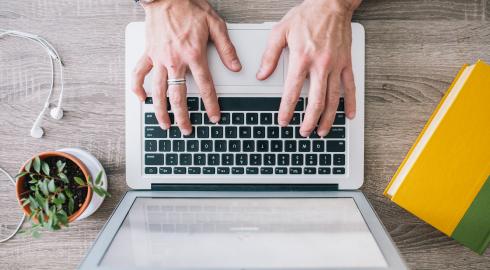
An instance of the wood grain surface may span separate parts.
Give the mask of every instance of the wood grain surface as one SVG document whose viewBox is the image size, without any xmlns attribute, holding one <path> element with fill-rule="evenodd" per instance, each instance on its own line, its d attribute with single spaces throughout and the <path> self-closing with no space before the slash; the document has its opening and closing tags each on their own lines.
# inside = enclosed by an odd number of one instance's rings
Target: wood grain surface
<svg viewBox="0 0 490 270">
<path fill-rule="evenodd" d="M 104 164 L 110 180 L 109 189 L 114 196 L 106 200 L 98 212 L 86 220 L 75 223 L 67 229 L 56 233 L 45 232 L 41 239 L 32 239 L 25 235 L 19 235 L 7 243 L 0 244 L 0 269 L 75 269 L 127 188 L 125 183 L 124 130 L 124 28 L 128 22 L 144 20 L 143 10 L 129 0 L 45 0 L 9 1 L 1 0 L 0 5 L 0 28 L 19 30 L 39 34 L 54 44 L 61 54 L 66 65 L 65 74 L 66 99 L 64 104 L 65 116 L 61 121 L 55 121 L 46 116 L 43 125 L 47 134 L 42 140 L 29 137 L 30 128 L 43 103 L 49 87 L 50 74 L 48 58 L 39 46 L 20 39 L 0 38 L 0 166 L 14 175 L 22 162 L 37 152 L 73 146 L 86 148 Z M 480 58 L 490 63 L 490 3 L 485 0 L 431 0 L 365 0 L 354 16 L 354 20 L 362 23 L 366 30 L 366 90 L 365 183 L 362 189 L 374 207 L 410 267 L 414 269 L 490 269 L 490 250 L 480 257 L 387 200 L 381 193 L 453 78 L 464 63 L 472 63 Z M 227 21 L 245 23 L 279 20 L 292 7 L 301 1 L 281 0 L 266 1 L 218 0 L 211 3 Z M 20 212 L 12 187 L 4 176 L 0 174 L 0 236 L 5 236 L 15 225 Z"/>
</svg>

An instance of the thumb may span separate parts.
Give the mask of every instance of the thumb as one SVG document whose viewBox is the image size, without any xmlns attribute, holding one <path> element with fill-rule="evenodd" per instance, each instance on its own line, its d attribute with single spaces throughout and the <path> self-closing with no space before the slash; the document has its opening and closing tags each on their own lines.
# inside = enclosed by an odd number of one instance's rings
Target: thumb
<svg viewBox="0 0 490 270">
<path fill-rule="evenodd" d="M 224 21 L 215 19 L 211 19 L 209 22 L 210 30 L 210 38 L 214 43 L 221 60 L 226 67 L 232 71 L 236 72 L 240 71 L 242 67 L 237 55 L 235 48 L 230 39 L 228 35 L 227 29 L 226 25 Z"/>
</svg>

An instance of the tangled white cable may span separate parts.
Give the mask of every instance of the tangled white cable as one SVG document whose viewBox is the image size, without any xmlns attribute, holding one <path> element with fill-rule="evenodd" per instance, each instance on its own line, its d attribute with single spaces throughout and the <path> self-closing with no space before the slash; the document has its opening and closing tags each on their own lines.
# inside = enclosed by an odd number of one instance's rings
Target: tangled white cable
<svg viewBox="0 0 490 270">
<path fill-rule="evenodd" d="M 40 138 L 43 136 L 44 132 L 41 126 L 42 118 L 46 111 L 48 110 L 54 87 L 54 78 L 55 74 L 54 69 L 54 60 L 58 63 L 60 71 L 60 81 L 61 89 L 60 94 L 58 100 L 57 106 L 51 109 L 50 114 L 53 119 L 60 120 L 63 116 L 62 103 L 64 87 L 63 72 L 63 63 L 59 54 L 55 48 L 46 40 L 39 36 L 27 33 L 14 30 L 8 30 L 0 29 L 0 38 L 7 36 L 17 37 L 27 39 L 35 42 L 44 48 L 48 54 L 51 62 L 51 87 L 48 95 L 45 102 L 42 110 L 34 122 L 32 127 L 30 131 L 30 135 L 35 138 Z"/>
<path fill-rule="evenodd" d="M 6 238 L 2 239 L 0 239 L 0 243 L 6 242 L 7 241 L 17 234 L 17 233 L 20 229 L 25 219 L 25 215 L 23 214 L 21 219 L 14 231 L 8 236 Z M 14 186 L 16 185 L 16 183 L 15 181 L 4 169 L 0 168 L 0 172 L 4 173 L 7 176 Z"/>
</svg>

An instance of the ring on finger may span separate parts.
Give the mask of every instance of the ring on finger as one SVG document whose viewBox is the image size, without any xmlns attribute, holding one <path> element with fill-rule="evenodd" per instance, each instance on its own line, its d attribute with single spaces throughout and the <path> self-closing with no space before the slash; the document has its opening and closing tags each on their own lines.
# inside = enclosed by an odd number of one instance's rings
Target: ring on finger
<svg viewBox="0 0 490 270">
<path fill-rule="evenodd" d="M 186 83 L 186 79 L 184 78 L 177 78 L 173 79 L 168 79 L 167 82 L 168 85 L 184 85 Z"/>
</svg>

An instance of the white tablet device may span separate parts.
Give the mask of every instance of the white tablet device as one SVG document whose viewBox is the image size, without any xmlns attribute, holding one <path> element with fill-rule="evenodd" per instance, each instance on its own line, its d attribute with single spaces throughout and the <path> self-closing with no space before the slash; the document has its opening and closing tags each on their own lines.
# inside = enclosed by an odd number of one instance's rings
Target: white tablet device
<svg viewBox="0 0 490 270">
<path fill-rule="evenodd" d="M 122 200 L 81 265 L 80 269 L 405 269 L 404 264 L 392 242 L 362 193 L 357 191 L 295 192 L 207 192 L 129 191 Z"/>
</svg>

